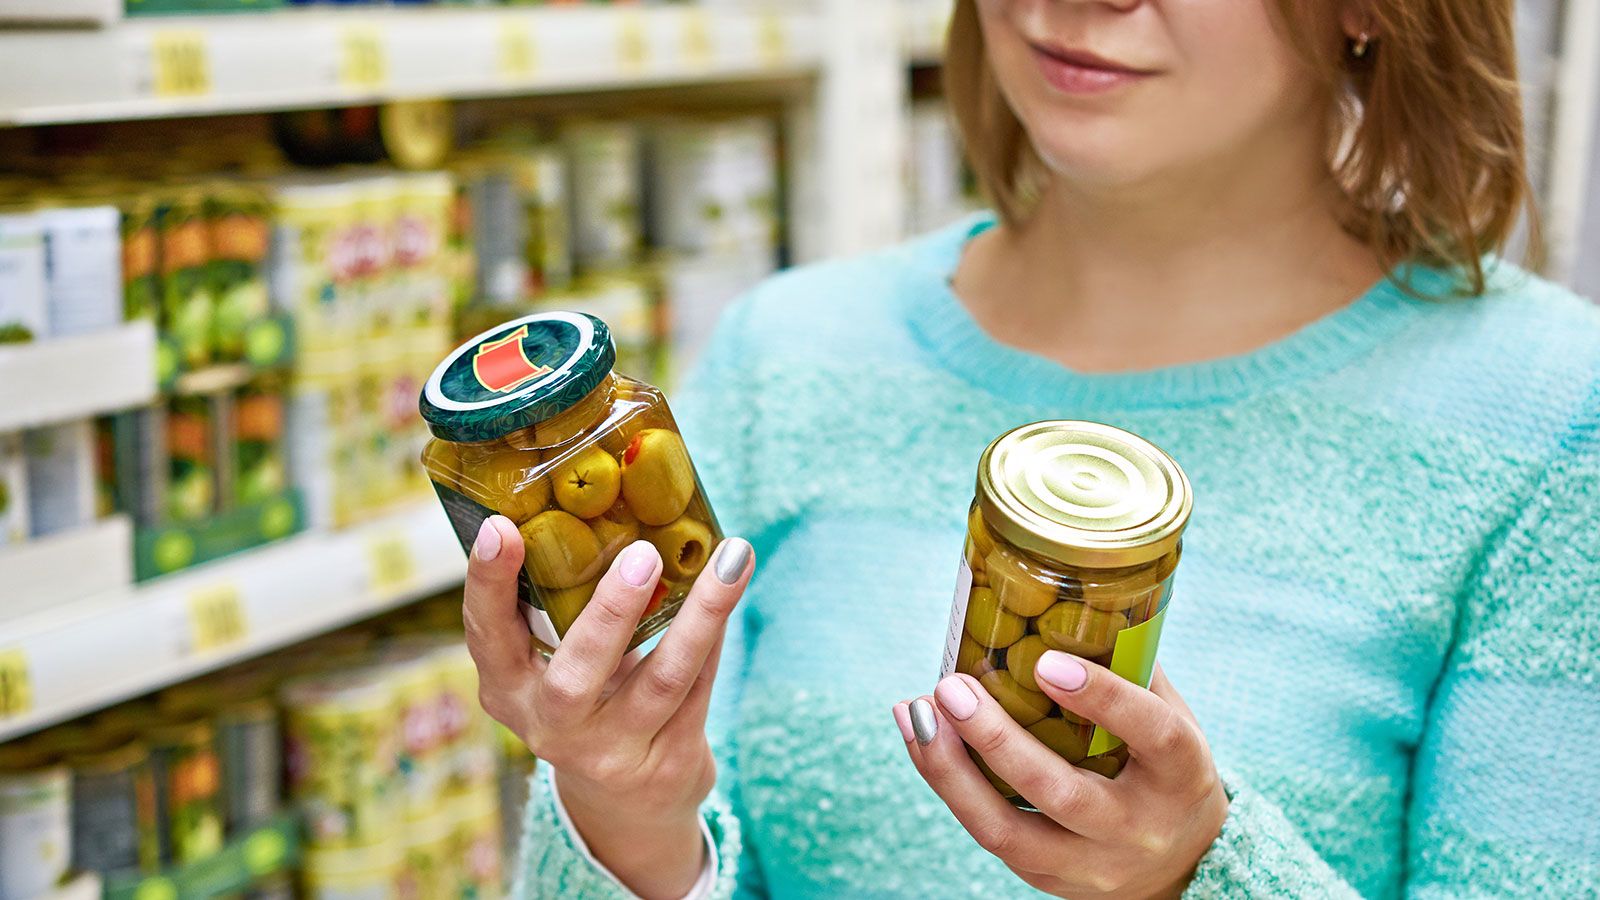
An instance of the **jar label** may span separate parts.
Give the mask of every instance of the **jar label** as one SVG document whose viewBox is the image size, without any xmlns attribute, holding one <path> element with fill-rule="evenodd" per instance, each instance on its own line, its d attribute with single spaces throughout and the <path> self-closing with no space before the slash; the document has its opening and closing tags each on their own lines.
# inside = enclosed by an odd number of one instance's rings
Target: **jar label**
<svg viewBox="0 0 1600 900">
<path fill-rule="evenodd" d="M 1157 604 L 1159 610 L 1142 624 L 1119 631 L 1115 640 L 1110 668 L 1117 675 L 1144 688 L 1149 688 L 1168 603 L 1172 591 L 1173 579 L 1168 578 L 1162 589 L 1162 595 Z M 1087 755 L 1092 757 L 1109 752 L 1120 746 L 1124 741 L 1097 725 L 1093 733 Z"/>
<path fill-rule="evenodd" d="M 940 674 L 941 679 L 954 672 L 962 636 L 973 578 L 973 572 L 963 556 L 958 563 L 958 572 L 950 622 L 942 662 Z"/>
</svg>

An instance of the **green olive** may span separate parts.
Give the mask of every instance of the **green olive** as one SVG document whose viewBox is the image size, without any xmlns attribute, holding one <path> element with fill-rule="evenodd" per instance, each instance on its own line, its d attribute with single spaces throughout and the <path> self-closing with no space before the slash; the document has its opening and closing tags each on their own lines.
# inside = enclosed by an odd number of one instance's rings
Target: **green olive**
<svg viewBox="0 0 1600 900">
<path fill-rule="evenodd" d="M 695 492 L 695 476 L 688 452 L 680 436 L 672 430 L 656 428 L 643 430 L 633 437 L 623 455 L 621 469 L 621 493 L 631 510 L 645 525 L 666 525 L 683 514 Z"/>
<path fill-rule="evenodd" d="M 549 472 L 555 499 L 562 509 L 582 519 L 592 519 L 604 513 L 614 505 L 620 493 L 620 471 L 617 460 L 598 446 L 592 445 L 575 453 L 566 454 L 555 460 Z"/>
<path fill-rule="evenodd" d="M 1000 794 L 1008 798 L 1017 797 L 1020 793 L 994 773 L 978 754 L 969 748 L 969 755 L 985 777 Z"/>
<path fill-rule="evenodd" d="M 978 506 L 974 503 L 970 508 L 967 523 L 969 540 L 979 557 L 987 557 L 994 549 L 994 541 L 989 532 L 987 524 Z"/>
<path fill-rule="evenodd" d="M 623 503 L 618 502 L 604 513 L 588 522 L 602 548 L 602 553 L 608 566 L 611 559 L 624 548 L 640 537 L 640 524 Z"/>
<path fill-rule="evenodd" d="M 1086 658 L 1097 657 L 1112 650 L 1119 632 L 1126 624 L 1126 617 L 1121 614 L 1096 609 L 1075 601 L 1064 601 L 1056 604 L 1039 616 L 1035 624 L 1038 634 L 1049 647 Z"/>
<path fill-rule="evenodd" d="M 538 471 L 538 454 L 531 451 L 501 449 L 487 453 L 475 460 L 463 454 L 463 468 L 459 483 L 462 491 L 481 503 L 520 524 L 529 521 L 547 507 L 550 499 L 550 484 Z"/>
<path fill-rule="evenodd" d="M 1034 669 L 1039 659 L 1048 648 L 1041 637 L 1029 633 L 1006 650 L 1006 668 L 1019 684 L 1028 690 L 1043 693 L 1035 678 Z"/>
<path fill-rule="evenodd" d="M 540 437 L 535 427 L 530 425 L 503 435 L 498 442 L 503 448 L 517 450 L 531 450 L 541 447 Z"/>
<path fill-rule="evenodd" d="M 459 491 L 459 475 L 461 468 L 461 460 L 454 443 L 435 438 L 428 441 L 424 448 L 421 459 L 430 479 L 437 484 L 452 491 Z"/>
<path fill-rule="evenodd" d="M 986 647 L 995 648 L 1007 647 L 1021 638 L 1027 631 L 1027 620 L 1001 608 L 994 592 L 988 588 L 974 586 L 969 593 L 967 610 L 964 625 L 966 632 L 978 643 Z"/>
<path fill-rule="evenodd" d="M 998 668 L 993 655 L 996 651 L 992 651 L 977 642 L 968 635 L 963 632 L 958 647 L 955 671 L 980 679 L 985 674 Z"/>
<path fill-rule="evenodd" d="M 1046 717 L 1056 704 L 1046 695 L 1024 688 L 1005 670 L 995 670 L 984 675 L 978 680 L 988 692 L 1014 720 L 1026 727 Z"/>
<path fill-rule="evenodd" d="M 1084 758 L 1092 737 L 1093 728 L 1069 722 L 1064 719 L 1051 716 L 1026 727 L 1028 731 L 1036 738 L 1069 762 L 1076 763 Z"/>
<path fill-rule="evenodd" d="M 685 515 L 665 526 L 644 528 L 643 537 L 655 546 L 663 559 L 663 578 L 672 581 L 683 581 L 692 579 L 704 568 L 712 549 L 714 539 L 709 527 L 696 520 Z"/>
<path fill-rule="evenodd" d="M 552 588 L 535 588 L 536 592 L 545 609 L 558 636 L 564 638 L 568 630 L 591 599 L 598 582 L 597 578 L 572 587 L 558 589 Z"/>
<path fill-rule="evenodd" d="M 1105 755 L 1080 760 L 1076 764 L 1079 768 L 1099 774 L 1107 778 L 1114 778 L 1120 771 L 1123 765 L 1123 760 L 1115 756 Z"/>
<path fill-rule="evenodd" d="M 566 512 L 552 510 L 537 515 L 520 527 L 526 550 L 524 566 L 534 585 L 547 588 L 571 588 L 597 577 L 600 561 L 600 545 L 594 534 L 583 521 Z"/>
<path fill-rule="evenodd" d="M 1178 553 L 1170 553 L 1160 559 L 1143 565 L 1118 569 L 1084 570 L 1080 578 L 1072 583 L 1069 594 L 1098 609 L 1110 611 L 1121 611 L 1139 607 L 1158 595 L 1162 584 L 1176 568 Z"/>
<path fill-rule="evenodd" d="M 1041 573 L 1037 573 L 1018 556 L 999 547 L 985 557 L 991 582 L 1003 606 L 1017 615 L 1031 617 L 1041 615 L 1059 599 L 1057 585 Z"/>
</svg>

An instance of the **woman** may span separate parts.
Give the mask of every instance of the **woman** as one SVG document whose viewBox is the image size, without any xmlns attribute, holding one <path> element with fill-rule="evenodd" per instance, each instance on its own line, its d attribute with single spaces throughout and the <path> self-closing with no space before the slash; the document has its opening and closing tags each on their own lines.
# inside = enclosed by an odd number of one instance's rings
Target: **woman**
<svg viewBox="0 0 1600 900">
<path fill-rule="evenodd" d="M 733 309 L 679 411 L 719 513 L 731 534 L 663 641 L 641 660 L 621 654 L 662 565 L 647 543 L 625 550 L 552 660 L 530 656 L 511 587 L 523 553 L 509 521 L 490 519 L 474 550 L 464 612 L 486 706 L 547 761 L 529 806 L 519 896 L 995 897 L 1048 893 L 1066 897 L 1591 895 L 1600 879 L 1600 753 L 1600 527 L 1600 318 L 1588 304 L 1487 255 L 1505 242 L 1526 191 L 1508 0 L 1282 0 L 962 0 L 949 37 L 948 90 L 978 173 L 999 211 L 895 249 L 779 276 Z M 1132 761 L 1114 780 L 1070 767 L 1033 742 L 970 677 L 935 679 L 975 463 L 986 442 L 1011 426 L 1048 417 L 1112 422 L 1156 441 L 1187 468 L 1197 499 L 1155 679 L 1147 691 L 1067 654 L 1051 653 L 1037 668 L 1051 699 L 1128 739 Z M 965 741 L 1044 812 L 1013 810 L 966 756 Z"/>
</svg>

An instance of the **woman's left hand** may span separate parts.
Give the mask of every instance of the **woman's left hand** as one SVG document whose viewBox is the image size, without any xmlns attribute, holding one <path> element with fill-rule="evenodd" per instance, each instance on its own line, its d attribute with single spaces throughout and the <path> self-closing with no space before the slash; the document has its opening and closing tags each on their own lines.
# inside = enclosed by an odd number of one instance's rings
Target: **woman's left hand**
<svg viewBox="0 0 1600 900">
<path fill-rule="evenodd" d="M 899 703 L 893 710 L 916 768 L 974 838 L 1030 886 L 1061 897 L 1127 898 L 1176 897 L 1187 887 L 1198 862 L 1221 831 L 1229 804 L 1197 721 L 1158 667 L 1147 691 L 1096 664 L 1052 650 L 1036 665 L 1037 682 L 1058 705 L 1106 728 L 1127 742 L 1130 758 L 1115 780 L 1072 766 L 1017 724 L 973 677 L 957 674 L 941 680 L 933 697 L 913 701 L 929 707 L 914 714 L 910 703 Z M 967 754 L 969 744 L 998 776 L 1030 801 L 1042 814 L 1019 811 L 998 793 Z"/>
</svg>

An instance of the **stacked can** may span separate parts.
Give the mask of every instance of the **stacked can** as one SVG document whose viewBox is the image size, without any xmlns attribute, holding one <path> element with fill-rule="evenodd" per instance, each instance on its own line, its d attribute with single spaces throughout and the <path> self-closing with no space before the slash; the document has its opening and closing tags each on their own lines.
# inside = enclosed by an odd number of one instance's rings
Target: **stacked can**
<svg viewBox="0 0 1600 900">
<path fill-rule="evenodd" d="M 69 771 L 65 766 L 51 762 L 47 753 L 26 746 L 6 749 L 0 756 L 0 900 L 28 900 L 48 893 L 67 871 L 69 861 L 71 806 Z"/>
</svg>

